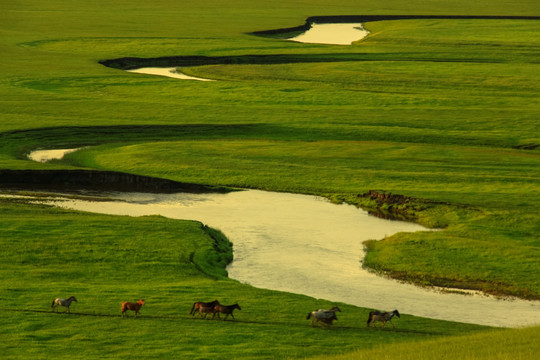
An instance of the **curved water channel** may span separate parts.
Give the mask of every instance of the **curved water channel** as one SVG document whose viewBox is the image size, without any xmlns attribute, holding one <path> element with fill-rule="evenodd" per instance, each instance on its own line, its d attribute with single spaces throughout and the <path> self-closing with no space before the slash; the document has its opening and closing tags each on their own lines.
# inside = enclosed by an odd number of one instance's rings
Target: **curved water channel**
<svg viewBox="0 0 540 360">
<path fill-rule="evenodd" d="M 489 296 L 448 293 L 418 287 L 375 275 L 363 269 L 361 264 L 364 254 L 362 242 L 368 239 L 381 239 L 397 232 L 429 231 L 417 224 L 385 220 L 371 216 L 364 211 L 350 205 L 336 205 L 322 198 L 304 195 L 247 190 L 223 194 L 187 194 L 112 193 L 104 194 L 105 201 L 92 201 L 62 198 L 51 200 L 50 204 L 65 208 L 107 214 L 136 216 L 151 215 L 161 215 L 169 218 L 198 220 L 212 227 L 220 229 L 234 244 L 234 262 L 228 267 L 229 277 L 257 287 L 303 294 L 318 298 L 348 303 L 364 307 L 385 310 L 397 309 L 401 312 L 431 318 L 507 327 L 516 327 L 540 323 L 540 302 L 527 301 L 518 299 L 502 300 Z"/>
<path fill-rule="evenodd" d="M 330 23 L 322 24 L 312 23 L 309 29 L 303 33 L 287 40 L 304 43 L 340 45 L 350 45 L 355 41 L 362 39 L 370 33 L 362 27 L 364 26 L 360 23 Z M 143 67 L 126 71 L 143 74 L 163 76 L 185 80 L 214 81 L 216 80 L 190 76 L 182 73 L 174 67 Z"/>
</svg>

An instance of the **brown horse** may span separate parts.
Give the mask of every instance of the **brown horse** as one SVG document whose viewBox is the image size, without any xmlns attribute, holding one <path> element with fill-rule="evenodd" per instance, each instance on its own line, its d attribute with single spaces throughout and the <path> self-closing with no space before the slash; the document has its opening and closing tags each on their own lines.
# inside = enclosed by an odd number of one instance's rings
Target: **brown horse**
<svg viewBox="0 0 540 360">
<path fill-rule="evenodd" d="M 400 317 L 400 315 L 397 309 L 391 312 L 371 311 L 368 318 L 367 323 L 368 328 L 372 322 L 374 327 L 375 327 L 375 321 L 379 321 L 383 323 L 382 328 L 384 328 L 387 321 L 391 323 L 394 329 L 394 325 L 391 320 L 395 316 Z"/>
<path fill-rule="evenodd" d="M 220 318 L 220 313 L 226 314 L 224 319 L 225 321 L 230 314 L 235 321 L 235 319 L 233 313 L 234 309 L 242 310 L 241 309 L 241 307 L 236 303 L 237 304 L 229 305 L 224 305 L 218 304 L 214 306 L 214 310 L 213 319 L 217 313 L 218 314 L 218 318 Z"/>
<path fill-rule="evenodd" d="M 200 306 L 198 310 L 200 316 L 205 318 L 206 319 L 208 314 L 213 314 L 213 318 L 212 316 L 213 319 L 215 315 L 217 311 L 216 312 L 215 306 Z M 219 318 L 219 313 L 218 316 Z M 203 315 L 204 313 L 204 317 Z"/>
<path fill-rule="evenodd" d="M 219 304 L 219 300 L 215 300 L 211 302 L 201 302 L 199 301 L 194 303 L 190 311 L 190 313 L 193 317 L 197 312 L 202 318 L 202 314 L 204 311 L 205 315 L 205 318 L 207 313 L 213 312 L 214 307 Z"/>
<path fill-rule="evenodd" d="M 136 318 L 141 308 L 144 304 L 145 306 L 145 301 L 142 299 L 137 302 L 123 302 L 121 306 L 122 318 L 125 314 L 127 310 L 130 310 L 135 311 L 135 316 Z"/>
<path fill-rule="evenodd" d="M 73 296 L 72 296 L 67 299 L 57 298 L 52 301 L 51 307 L 51 311 L 54 311 L 58 312 L 58 306 L 63 306 L 67 308 L 67 312 L 70 313 L 70 306 L 73 301 L 77 302 L 77 299 Z"/>
</svg>

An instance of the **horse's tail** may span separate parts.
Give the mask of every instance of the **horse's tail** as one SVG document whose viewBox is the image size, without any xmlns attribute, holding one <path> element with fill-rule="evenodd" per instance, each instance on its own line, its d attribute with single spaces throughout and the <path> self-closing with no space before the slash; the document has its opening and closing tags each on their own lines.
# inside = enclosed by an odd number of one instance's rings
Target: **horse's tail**
<svg viewBox="0 0 540 360">
<path fill-rule="evenodd" d="M 195 309 L 196 303 L 197 302 L 195 302 L 192 307 L 190 311 L 190 314 L 194 315 L 193 314 Z"/>
<path fill-rule="evenodd" d="M 54 308 L 55 300 L 54 298 L 51 304 L 51 309 L 53 309 Z"/>
<path fill-rule="evenodd" d="M 369 327 L 370 324 L 372 320 L 372 315 L 373 315 L 371 311 L 370 313 L 367 320 L 367 326 Z"/>
<path fill-rule="evenodd" d="M 310 312 L 309 314 L 308 312 L 306 319 L 310 319 L 312 315 L 312 312 Z"/>
</svg>

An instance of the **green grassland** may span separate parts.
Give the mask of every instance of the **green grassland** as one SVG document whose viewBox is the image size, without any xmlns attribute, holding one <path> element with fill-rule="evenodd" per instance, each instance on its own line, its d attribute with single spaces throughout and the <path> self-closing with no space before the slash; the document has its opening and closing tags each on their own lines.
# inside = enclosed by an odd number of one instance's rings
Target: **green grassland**
<svg viewBox="0 0 540 360">
<path fill-rule="evenodd" d="M 5 235 L 2 239 L 3 255 L 0 259 L 2 316 L 0 352 L 3 358 L 20 358 L 47 359 L 52 357 L 95 358 L 182 358 L 205 359 L 258 358 L 294 358 L 373 348 L 383 339 L 388 343 L 399 343 L 429 339 L 441 339 L 446 336 L 485 331 L 487 327 L 432 320 L 405 315 L 395 320 L 396 330 L 366 328 L 368 310 L 342 304 L 338 322 L 332 330 L 312 328 L 306 316 L 309 311 L 333 304 L 304 296 L 258 289 L 227 279 L 222 268 L 232 253 L 227 241 L 213 230 L 197 222 L 173 220 L 154 216 L 136 218 L 72 212 L 37 204 L 26 204 L 21 200 L 2 199 L 0 223 Z M 216 298 L 226 305 L 238 302 L 242 309 L 235 311 L 236 321 L 203 320 L 188 314 L 195 300 L 211 301 Z M 61 307 L 58 315 L 50 312 L 51 301 L 60 294 L 75 295 L 79 301 L 71 305 L 71 315 L 66 315 Z M 146 302 L 138 319 L 120 317 L 120 302 L 135 301 L 143 297 Z"/>
<path fill-rule="evenodd" d="M 441 340 L 429 340 L 396 345 L 381 344 L 376 348 L 365 351 L 360 351 L 339 356 L 331 357 L 336 360 L 353 359 L 357 360 L 377 358 L 386 360 L 426 359 L 484 359 L 505 360 L 530 359 L 537 356 L 538 347 L 536 343 L 539 333 L 538 327 L 524 329 L 500 330 L 470 335 L 448 337 Z M 327 359 L 326 355 L 312 359 Z"/>
<path fill-rule="evenodd" d="M 461 287 L 540 300 L 540 250 L 538 198 L 540 191 L 539 20 L 416 19 L 365 23 L 371 35 L 350 46 L 302 44 L 253 35 L 254 31 L 301 26 L 307 17 L 316 15 L 409 14 L 458 15 L 540 15 L 540 5 L 535 1 L 447 1 L 290 1 L 278 4 L 260 1 L 70 1 L 30 1 L 2 3 L 0 14 L 0 169 L 63 169 L 86 168 L 127 172 L 195 183 L 316 194 L 370 208 L 379 206 L 359 195 L 371 189 L 405 195 L 417 199 L 397 210 L 409 219 L 445 231 L 398 235 L 369 244 L 365 266 L 415 283 Z M 398 344 L 431 359 L 426 347 L 445 354 L 451 342 L 463 343 L 463 358 L 491 358 L 488 352 L 467 353 L 468 340 L 484 346 L 517 347 L 516 355 L 526 359 L 532 346 L 520 342 L 526 331 L 484 332 L 482 327 L 402 316 L 396 332 L 365 330 L 366 309 L 348 306 L 332 332 L 309 328 L 304 313 L 322 303 L 306 297 L 255 289 L 224 278 L 223 267 L 231 250 L 216 253 L 214 231 L 197 223 L 150 217 L 137 219 L 83 214 L 0 200 L 2 260 L 0 294 L 7 319 L 0 327 L 4 340 L 0 352 L 8 358 L 94 357 L 189 358 L 290 358 L 353 352 L 357 358 L 380 355 L 379 343 Z M 194 56 L 227 57 L 235 64 L 216 64 L 181 68 L 187 74 L 218 80 L 213 82 L 186 81 L 129 73 L 98 64 L 101 60 L 130 57 Z M 217 298 L 242 304 L 238 323 L 192 320 L 187 313 L 193 300 Z M 67 148 L 91 146 L 54 163 L 40 164 L 26 160 L 26 154 L 36 148 Z M 142 298 L 148 301 L 140 321 L 122 321 L 118 316 L 119 301 Z M 73 294 L 80 298 L 71 317 L 47 313 L 52 297 Z M 268 63 L 249 63 L 247 55 L 266 55 Z M 448 337 L 481 331 L 472 337 Z M 494 340 L 503 335 L 510 343 Z M 385 212 L 397 209 L 384 205 Z"/>
</svg>

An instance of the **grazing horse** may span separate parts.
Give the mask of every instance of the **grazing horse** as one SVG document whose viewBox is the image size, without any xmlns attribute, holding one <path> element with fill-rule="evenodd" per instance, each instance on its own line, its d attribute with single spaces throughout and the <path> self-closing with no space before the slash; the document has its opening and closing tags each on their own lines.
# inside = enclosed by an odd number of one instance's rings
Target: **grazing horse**
<svg viewBox="0 0 540 360">
<path fill-rule="evenodd" d="M 398 310 L 394 310 L 391 312 L 371 311 L 368 318 L 367 323 L 368 328 L 372 322 L 374 327 L 375 327 L 375 321 L 379 321 L 383 323 L 382 327 L 384 328 L 387 321 L 391 323 L 394 329 L 394 325 L 391 320 L 395 316 L 400 317 Z"/>
<path fill-rule="evenodd" d="M 57 298 L 52 301 L 51 307 L 51 311 L 55 311 L 58 312 L 58 306 L 63 306 L 67 308 L 67 312 L 70 313 L 70 306 L 73 301 L 77 302 L 77 299 L 73 296 L 71 296 L 71 297 L 67 299 Z"/>
<path fill-rule="evenodd" d="M 218 314 L 218 318 L 220 318 L 220 313 L 221 313 L 225 314 L 225 318 L 222 320 L 226 320 L 226 319 L 230 314 L 235 321 L 235 319 L 233 314 L 233 310 L 236 309 L 241 310 L 241 307 L 236 303 L 232 305 L 224 305 L 218 304 L 214 306 L 214 312 L 213 319 L 217 313 Z"/>
<path fill-rule="evenodd" d="M 190 313 L 193 316 L 198 312 L 201 317 L 203 312 L 205 313 L 205 318 L 207 313 L 213 312 L 214 307 L 219 304 L 219 300 L 215 300 L 211 302 L 201 302 L 199 301 L 194 303 L 191 309 Z"/>
<path fill-rule="evenodd" d="M 143 299 L 142 299 L 137 302 L 122 302 L 121 309 L 122 316 L 123 318 L 127 310 L 130 310 L 135 311 L 135 316 L 136 318 L 138 314 L 140 309 L 145 303 Z"/>
<path fill-rule="evenodd" d="M 311 325 L 315 327 L 315 323 L 320 322 L 329 326 L 332 326 L 334 320 L 338 320 L 336 313 L 337 311 L 341 312 L 340 308 L 336 306 L 329 310 L 324 309 L 320 309 L 311 312 L 307 315 L 306 319 L 312 319 Z"/>
</svg>

